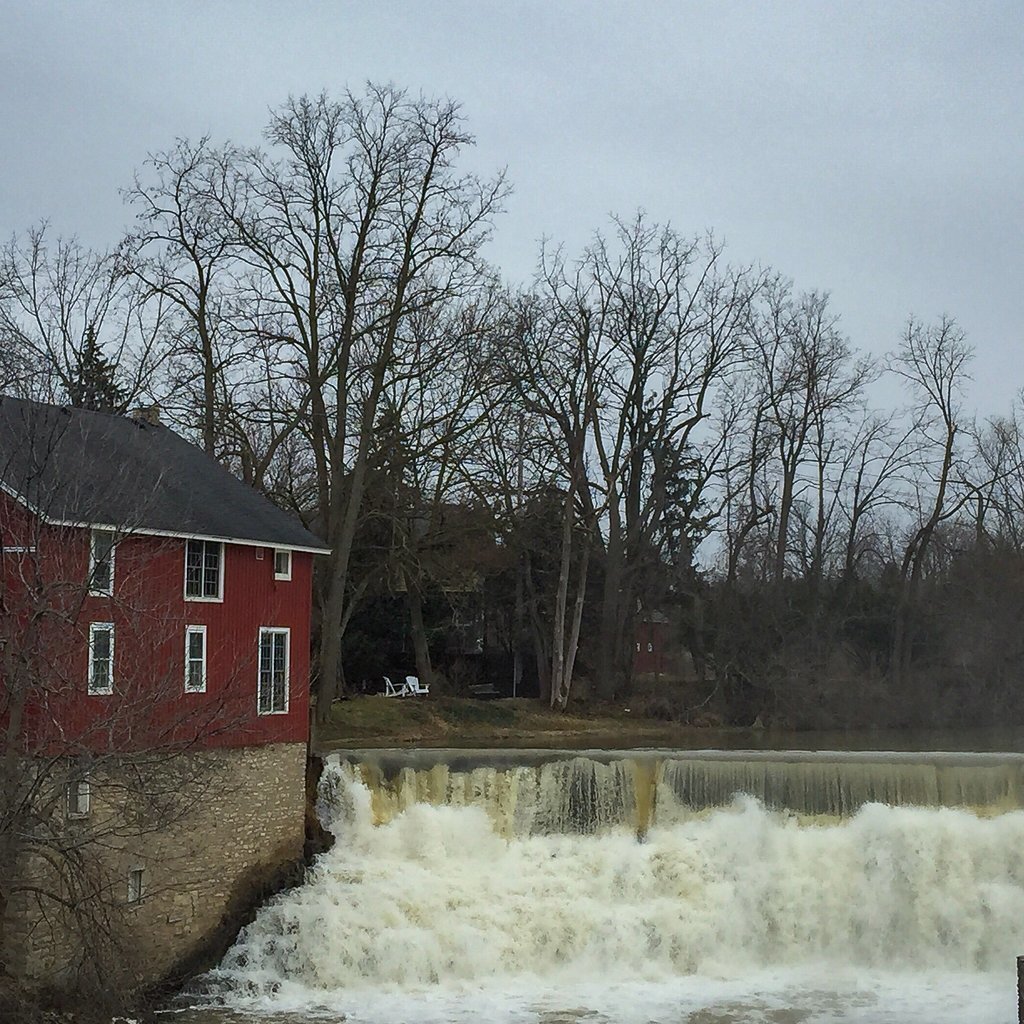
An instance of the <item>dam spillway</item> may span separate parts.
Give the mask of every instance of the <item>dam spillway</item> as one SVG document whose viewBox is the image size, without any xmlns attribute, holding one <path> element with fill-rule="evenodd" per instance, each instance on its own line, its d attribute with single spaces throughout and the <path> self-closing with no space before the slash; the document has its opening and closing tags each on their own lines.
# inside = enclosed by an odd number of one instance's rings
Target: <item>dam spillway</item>
<svg viewBox="0 0 1024 1024">
<path fill-rule="evenodd" d="M 588 1019 L 613 1022 L 741 1021 L 994 1022 L 1006 1019 L 1013 1000 L 1013 958 L 1024 949 L 1024 814 L 1020 800 L 1024 756 L 1013 754 L 905 754 L 688 751 L 459 751 L 352 751 L 328 760 L 321 784 L 319 814 L 337 841 L 311 868 L 304 883 L 267 904 L 205 983 L 208 996 L 246 1012 L 365 1022 L 542 1021 Z"/>
<path fill-rule="evenodd" d="M 709 810 L 729 806 L 739 793 L 753 798 L 770 810 L 790 812 L 806 819 L 839 819 L 849 817 L 866 804 L 877 803 L 892 807 L 961 807 L 988 815 L 1024 808 L 1024 754 L 1009 754 L 800 751 L 669 751 L 657 750 L 564 752 L 543 750 L 499 751 L 353 751 L 345 761 L 369 789 L 374 822 L 381 824 L 417 804 L 483 807 L 501 836 L 562 833 L 587 834 L 628 826 L 642 835 L 653 825 L 668 825 Z"/>
</svg>

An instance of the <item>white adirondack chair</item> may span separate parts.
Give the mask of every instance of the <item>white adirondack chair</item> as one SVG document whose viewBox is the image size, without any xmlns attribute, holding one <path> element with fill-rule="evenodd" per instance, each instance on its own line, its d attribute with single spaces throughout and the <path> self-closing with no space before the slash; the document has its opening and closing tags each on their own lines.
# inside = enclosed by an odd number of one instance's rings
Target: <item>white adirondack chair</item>
<svg viewBox="0 0 1024 1024">
<path fill-rule="evenodd" d="M 429 685 L 420 683 L 417 676 L 406 676 L 405 683 L 406 690 L 409 695 L 417 696 L 429 694 Z"/>
<path fill-rule="evenodd" d="M 397 685 L 391 681 L 390 677 L 384 676 L 385 688 L 384 696 L 389 697 L 404 697 L 410 694 L 407 681 Z"/>
</svg>

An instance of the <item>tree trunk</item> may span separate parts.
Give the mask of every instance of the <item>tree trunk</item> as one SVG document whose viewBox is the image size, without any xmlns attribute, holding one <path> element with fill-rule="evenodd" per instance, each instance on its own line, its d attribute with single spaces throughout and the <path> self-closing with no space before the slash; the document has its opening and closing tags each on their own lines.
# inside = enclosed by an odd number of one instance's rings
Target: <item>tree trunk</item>
<svg viewBox="0 0 1024 1024">
<path fill-rule="evenodd" d="M 600 623 L 600 634 L 598 641 L 597 693 L 601 700 L 612 701 L 623 683 L 621 676 L 621 654 L 619 650 L 623 572 L 623 560 L 622 541 L 617 529 L 617 523 L 610 523 L 609 527 Z"/>
<path fill-rule="evenodd" d="M 571 486 L 566 496 L 563 517 L 559 574 L 552 631 L 551 692 L 550 703 L 551 707 L 564 707 L 562 700 L 562 692 L 564 677 L 565 641 L 565 621 L 571 558 L 573 518 L 574 514 L 573 502 L 574 490 Z"/>
<path fill-rule="evenodd" d="M 410 623 L 410 634 L 413 646 L 416 668 L 418 677 L 423 684 L 429 684 L 433 682 L 433 677 L 430 653 L 423 617 L 422 595 L 418 582 L 407 579 L 407 601 Z"/>
<path fill-rule="evenodd" d="M 905 683 L 908 678 L 912 661 L 913 617 L 925 558 L 936 528 L 942 519 L 953 456 L 956 430 L 952 424 L 947 424 L 947 433 L 935 501 L 929 518 L 919 530 L 907 548 L 903 561 L 902 574 L 903 582 L 894 620 L 894 631 L 891 664 L 895 685 Z"/>
<path fill-rule="evenodd" d="M 784 469 L 783 487 L 779 507 L 778 531 L 774 564 L 774 579 L 776 583 L 781 582 L 785 573 L 786 558 L 788 553 L 788 527 L 792 508 L 794 485 L 794 472 L 787 465 Z"/>
<path fill-rule="evenodd" d="M 524 552 L 524 571 L 523 578 L 527 599 L 526 607 L 529 613 L 530 632 L 532 637 L 538 675 L 539 697 L 542 702 L 549 703 L 551 694 L 550 659 L 548 644 L 550 633 L 547 625 L 542 621 L 538 607 L 538 597 L 532 579 L 532 568 L 529 552 Z"/>
<path fill-rule="evenodd" d="M 559 710 L 565 710 L 570 694 L 574 671 L 574 666 L 578 648 L 586 590 L 590 548 L 588 543 L 585 547 L 581 558 L 574 606 L 572 626 L 563 666 L 563 678 L 559 691 L 557 706 Z"/>
<path fill-rule="evenodd" d="M 525 600 L 524 561 L 521 557 L 517 562 L 516 571 L 515 600 L 512 630 L 513 666 L 512 697 L 518 696 L 522 681 L 525 625 Z"/>
</svg>

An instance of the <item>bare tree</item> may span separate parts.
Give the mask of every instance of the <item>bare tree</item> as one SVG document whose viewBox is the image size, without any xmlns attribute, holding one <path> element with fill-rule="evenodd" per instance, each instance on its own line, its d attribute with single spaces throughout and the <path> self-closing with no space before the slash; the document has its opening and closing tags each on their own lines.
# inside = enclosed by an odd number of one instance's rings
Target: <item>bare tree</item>
<svg viewBox="0 0 1024 1024">
<path fill-rule="evenodd" d="M 970 503 L 973 510 L 975 541 L 978 545 L 997 543 L 1019 554 L 1024 548 L 1022 525 L 1024 521 L 1024 433 L 1021 426 L 1020 411 L 1021 396 L 1019 394 L 1009 414 L 990 418 L 974 435 L 973 472 L 975 485 Z"/>
<path fill-rule="evenodd" d="M 36 377 L 35 395 L 52 401 L 73 397 L 92 345 L 115 369 L 122 410 L 146 394 L 167 352 L 164 343 L 164 308 L 161 302 L 147 303 L 145 293 L 129 279 L 118 253 L 96 253 L 86 249 L 73 239 L 50 240 L 46 224 L 31 228 L 23 237 L 13 237 L 0 251 L 0 279 L 7 283 L 0 291 L 0 337 L 4 347 L 18 351 L 21 359 L 33 367 Z"/>
<path fill-rule="evenodd" d="M 579 456 L 568 460 L 587 476 L 577 493 L 590 522 L 601 525 L 604 569 L 597 663 L 599 693 L 608 700 L 629 686 L 633 653 L 632 628 L 637 602 L 655 555 L 668 491 L 657 483 L 659 467 L 688 449 L 708 415 L 715 388 L 738 365 L 753 285 L 748 275 L 718 268 L 720 249 L 710 240 L 686 239 L 639 216 L 632 222 L 616 221 L 613 241 L 599 235 L 576 264 L 567 264 L 559 253 L 545 258 L 538 287 L 578 345 L 585 403 L 578 404 L 586 437 L 561 427 L 566 442 L 572 434 Z"/>
<path fill-rule="evenodd" d="M 918 515 L 904 547 L 900 567 L 901 589 L 894 619 L 891 670 L 897 682 L 907 679 L 912 655 L 914 608 L 927 558 L 938 525 L 958 512 L 969 495 L 966 489 L 956 487 L 956 465 L 959 454 L 958 441 L 971 428 L 962 409 L 963 388 L 969 379 L 969 365 L 974 353 L 956 322 L 944 316 L 938 323 L 929 326 L 913 319 L 908 323 L 901 346 L 892 363 L 893 371 L 905 380 L 914 403 L 916 432 L 920 435 L 922 456 L 918 468 L 913 505 Z"/>
<path fill-rule="evenodd" d="M 826 476 L 839 440 L 843 417 L 856 407 L 874 371 L 866 360 L 855 360 L 847 340 L 839 333 L 837 319 L 828 309 L 828 296 L 812 293 L 794 297 L 789 284 L 776 280 L 753 318 L 752 335 L 755 366 L 760 383 L 761 403 L 760 423 L 770 434 L 774 448 L 778 491 L 775 500 L 775 531 L 772 576 L 776 582 L 783 580 L 786 570 L 794 505 L 804 490 L 811 490 L 815 506 L 810 571 L 817 575 L 821 570 L 829 488 Z M 810 479 L 803 475 L 804 468 L 811 468 Z"/>
<path fill-rule="evenodd" d="M 145 177 L 137 174 L 131 187 L 123 193 L 136 212 L 137 224 L 121 248 L 125 269 L 142 283 L 148 296 L 162 298 L 179 317 L 172 354 L 173 376 L 165 404 L 171 409 L 188 402 L 177 418 L 187 423 L 191 409 L 197 412 L 203 447 L 208 454 L 222 457 L 227 429 L 224 422 L 231 405 L 230 395 L 237 382 L 232 377 L 244 355 L 234 320 L 229 311 L 233 291 L 234 250 L 213 195 L 219 163 L 206 137 L 195 143 L 179 139 L 171 150 L 149 155 Z"/>
<path fill-rule="evenodd" d="M 307 444 L 317 503 L 306 514 L 332 547 L 318 590 L 320 611 L 319 670 L 320 715 L 326 715 L 341 683 L 341 628 L 351 593 L 349 567 L 366 484 L 367 462 L 377 418 L 395 382 L 394 373 L 408 374 L 400 354 L 409 344 L 409 317 L 457 298 L 476 283 L 482 269 L 479 252 L 506 191 L 501 176 L 489 182 L 455 172 L 457 155 L 472 142 L 454 102 L 411 97 L 395 88 L 370 86 L 362 96 L 348 94 L 338 103 L 325 96 L 293 98 L 273 114 L 265 135 L 274 152 L 223 150 L 214 194 L 241 261 L 251 272 L 250 287 L 261 293 L 260 333 L 280 339 L 281 369 L 298 383 L 304 407 L 299 427 Z"/>
<path fill-rule="evenodd" d="M 902 427 L 889 416 L 877 413 L 866 413 L 856 426 L 844 451 L 841 479 L 844 485 L 840 509 L 846 521 L 842 560 L 842 578 L 847 581 L 857 579 L 863 561 L 873 550 L 877 564 L 885 560 L 871 526 L 884 511 L 902 502 L 902 482 L 909 465 L 917 454 L 912 442 L 913 428 Z"/>
<path fill-rule="evenodd" d="M 425 682 L 433 681 L 433 667 L 424 619 L 424 601 L 430 589 L 453 595 L 477 592 L 482 577 L 470 560 L 481 556 L 482 533 L 490 532 L 489 543 L 493 543 L 492 514 L 480 500 L 478 447 L 485 436 L 485 424 L 509 390 L 498 352 L 506 337 L 502 331 L 505 303 L 496 285 L 483 279 L 476 293 L 444 307 L 430 307 L 409 317 L 408 342 L 397 354 L 385 405 L 377 422 L 373 447 L 374 479 L 368 482 L 365 514 L 356 540 L 381 549 L 385 562 L 357 556 L 362 576 L 355 575 L 350 610 L 373 577 L 387 579 L 405 595 L 418 677 Z"/>
<path fill-rule="evenodd" d="M 559 494 L 558 572 L 549 627 L 545 630 L 539 620 L 539 598 L 534 568 L 535 554 L 524 550 L 521 568 L 523 581 L 529 593 L 529 604 L 538 651 L 548 654 L 548 664 L 540 666 L 541 689 L 553 707 L 565 708 L 571 688 L 587 584 L 592 531 L 596 530 L 598 511 L 587 474 L 587 440 L 599 393 L 590 341 L 590 311 L 561 302 L 556 278 L 548 276 L 556 292 L 522 299 L 508 374 L 517 384 L 522 407 L 542 433 L 537 438 L 544 462 L 541 477 L 548 495 Z M 577 558 L 575 596 L 569 613 L 570 578 L 574 560 L 574 543 L 580 534 L 583 538 L 581 553 Z M 526 436 L 520 437 L 520 456 Z"/>
<path fill-rule="evenodd" d="M 717 414 L 716 434 L 722 439 L 722 457 L 718 480 L 722 493 L 721 501 L 722 513 L 720 528 L 723 532 L 724 582 L 727 587 L 735 586 L 749 538 L 772 518 L 772 497 L 763 486 L 765 471 L 773 450 L 772 439 L 765 426 L 765 409 L 757 383 L 751 373 L 742 373 L 724 393 Z"/>
</svg>

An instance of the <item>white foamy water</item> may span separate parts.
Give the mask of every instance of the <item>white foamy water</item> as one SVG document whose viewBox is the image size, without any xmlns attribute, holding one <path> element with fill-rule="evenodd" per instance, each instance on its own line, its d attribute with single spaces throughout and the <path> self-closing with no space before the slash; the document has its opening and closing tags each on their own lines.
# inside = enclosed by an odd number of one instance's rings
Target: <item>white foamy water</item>
<svg viewBox="0 0 1024 1024">
<path fill-rule="evenodd" d="M 338 839 L 300 886 L 265 906 L 209 981 L 231 1007 L 294 1021 L 343 1018 L 368 1024 L 477 1021 L 558 1023 L 572 1021 L 809 1024 L 828 1021 L 1002 1024 L 1013 1019 L 1015 955 L 1024 951 L 1024 811 L 981 817 L 966 809 L 865 805 L 850 818 L 811 821 L 740 796 L 727 807 L 686 817 L 675 799 L 669 816 L 646 809 L 647 833 L 639 840 L 621 768 L 577 766 L 587 785 L 559 776 L 577 789 L 570 834 L 550 831 L 558 817 L 515 770 L 434 785 L 435 803 L 417 801 L 378 780 L 368 787 L 359 769 L 336 763 L 327 767 L 325 819 Z M 580 800 L 590 812 L 590 822 L 579 819 Z"/>
</svg>

